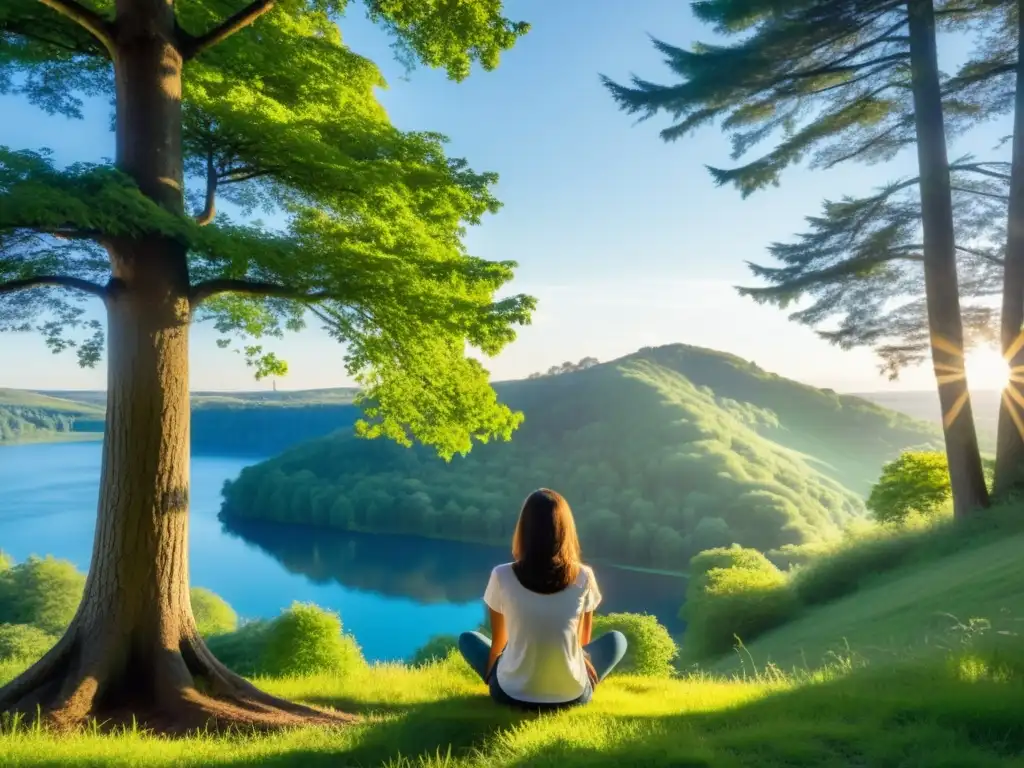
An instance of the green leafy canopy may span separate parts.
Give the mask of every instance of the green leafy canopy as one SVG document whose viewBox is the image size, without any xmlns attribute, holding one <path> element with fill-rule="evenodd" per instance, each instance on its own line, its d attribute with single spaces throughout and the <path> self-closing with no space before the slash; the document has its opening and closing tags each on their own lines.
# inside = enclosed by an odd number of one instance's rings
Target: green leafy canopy
<svg viewBox="0 0 1024 768">
<path fill-rule="evenodd" d="M 225 346 L 238 345 L 259 377 L 286 373 L 286 363 L 265 350 L 259 340 L 299 330 L 313 317 L 344 345 L 347 370 L 363 388 L 363 435 L 432 443 L 444 457 L 469 450 L 473 439 L 507 438 L 522 418 L 497 402 L 484 367 L 466 354 L 467 346 L 493 356 L 515 338 L 515 327 L 528 323 L 535 300 L 525 295 L 496 298 L 513 276 L 514 262 L 488 262 L 465 251 L 465 230 L 501 207 L 492 191 L 497 175 L 473 171 L 465 161 L 445 156 L 445 137 L 435 133 L 401 131 L 392 126 L 373 91 L 385 83 L 377 66 L 344 45 L 337 21 L 352 9 L 345 0 L 263 0 L 252 23 L 199 50 L 203 36 L 240 10 L 231 0 L 179 0 L 173 5 L 183 44 L 199 51 L 185 60 L 182 82 L 181 208 L 158 205 L 111 163 L 58 166 L 48 153 L 0 147 L 0 330 L 40 330 L 55 350 L 76 346 L 82 364 L 95 365 L 103 347 L 103 328 L 84 310 L 83 301 L 104 293 L 112 275 L 106 246 L 119 239 L 161 235 L 187 247 L 191 299 L 196 320 L 214 324 Z M 116 98 L 110 44 L 94 30 L 118 22 L 110 0 L 56 1 L 62 14 L 35 0 L 9 0 L 0 6 L 0 93 L 15 94 L 51 114 L 80 119 L 85 98 Z M 528 28 L 503 16 L 500 0 L 464 0 L 436 3 L 419 0 L 365 0 L 366 14 L 390 32 L 403 62 L 443 68 L 454 81 L 468 76 L 474 62 L 489 70 Z M 256 215 L 270 215 L 274 226 L 258 222 Z M 226 202 L 233 215 L 216 209 Z"/>
</svg>

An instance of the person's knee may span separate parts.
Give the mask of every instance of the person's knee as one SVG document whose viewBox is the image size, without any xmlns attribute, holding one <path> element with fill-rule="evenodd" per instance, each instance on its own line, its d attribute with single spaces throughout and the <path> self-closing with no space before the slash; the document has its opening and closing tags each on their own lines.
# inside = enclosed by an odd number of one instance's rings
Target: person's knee
<svg viewBox="0 0 1024 768">
<path fill-rule="evenodd" d="M 480 644 L 474 632 L 464 632 L 459 635 L 458 642 L 458 648 L 465 654 L 468 649 Z"/>
<path fill-rule="evenodd" d="M 608 634 L 611 638 L 611 643 L 619 653 L 625 653 L 628 647 L 628 641 L 625 635 L 621 632 L 617 630 L 611 630 Z"/>
</svg>

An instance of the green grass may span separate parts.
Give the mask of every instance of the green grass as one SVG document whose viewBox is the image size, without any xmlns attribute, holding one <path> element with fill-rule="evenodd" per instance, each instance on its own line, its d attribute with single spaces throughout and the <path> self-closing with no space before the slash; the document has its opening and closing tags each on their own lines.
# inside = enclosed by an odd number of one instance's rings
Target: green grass
<svg viewBox="0 0 1024 768">
<path fill-rule="evenodd" d="M 664 680 L 623 677 L 603 683 L 591 706 L 553 715 L 520 714 L 489 703 L 484 687 L 449 662 L 418 669 L 381 665 L 344 679 L 324 677 L 259 682 L 274 693 L 364 715 L 363 723 L 338 730 L 307 729 L 269 736 L 197 737 L 173 740 L 131 731 L 109 736 L 91 730 L 58 738 L 28 727 L 0 733 L 0 755 L 4 766 L 356 766 L 494 768 L 602 766 L 921 766 L 1020 766 L 1024 748 L 1024 684 L 1015 671 L 964 657 L 952 663 L 825 675 L 800 683 L 782 678 L 749 682 L 705 679 Z"/>
<path fill-rule="evenodd" d="M 914 564 L 878 577 L 850 595 L 828 603 L 750 642 L 741 652 L 724 658 L 709 668 L 717 672 L 730 672 L 773 664 L 783 669 L 812 667 L 828 663 L 834 653 L 851 650 L 866 661 L 877 662 L 908 655 L 919 656 L 947 650 L 966 634 L 1018 633 L 1024 630 L 1024 534 L 1016 534 L 998 541 L 966 542 L 963 552 Z"/>
</svg>

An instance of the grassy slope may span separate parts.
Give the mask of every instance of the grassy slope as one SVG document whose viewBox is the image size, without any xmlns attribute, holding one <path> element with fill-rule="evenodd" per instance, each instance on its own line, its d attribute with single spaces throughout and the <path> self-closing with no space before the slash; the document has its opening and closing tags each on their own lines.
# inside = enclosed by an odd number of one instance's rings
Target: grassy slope
<svg viewBox="0 0 1024 768">
<path fill-rule="evenodd" d="M 86 416 L 93 417 L 102 416 L 103 408 L 90 402 L 52 396 L 32 391 L 7 389 L 0 388 L 0 406 L 11 406 L 25 408 L 38 409 L 78 416 Z"/>
<path fill-rule="evenodd" d="M 1024 630 L 1024 545 L 1024 533 L 997 542 L 968 547 L 956 555 L 880 576 L 869 587 L 826 605 L 751 642 L 742 653 L 727 657 L 710 667 L 717 672 L 731 672 L 772 663 L 785 670 L 828 663 L 832 653 L 846 654 L 848 649 L 858 657 L 872 662 L 948 649 L 960 639 L 966 640 L 971 631 L 966 629 L 972 619 L 985 619 L 992 627 L 983 633 L 990 636 L 1003 632 L 1017 634 Z"/>
<path fill-rule="evenodd" d="M 334 732 L 308 730 L 263 737 L 158 739 L 134 732 L 114 737 L 87 733 L 58 739 L 33 731 L 0 735 L 4 766 L 395 766 L 500 768 L 600 766 L 897 766 L 1017 766 L 1024 743 L 1024 725 L 1018 715 L 1024 705 L 1024 686 L 1019 679 L 987 679 L 982 667 L 960 664 L 879 674 L 861 673 L 800 686 L 782 682 L 667 681 L 625 677 L 606 681 L 589 707 L 552 716 L 523 715 L 498 708 L 486 700 L 485 688 L 449 665 L 415 670 L 399 667 L 377 667 L 344 680 L 327 678 L 262 682 L 274 693 L 367 715 L 363 724 Z"/>
<path fill-rule="evenodd" d="M 90 423 L 96 423 L 102 420 L 104 413 L 103 408 L 89 402 L 55 397 L 36 392 L 0 388 L 0 419 L 6 419 L 13 422 L 16 430 L 14 439 L 6 440 L 0 435 L 0 445 L 16 443 L 35 442 L 62 442 L 95 439 L 99 437 L 99 433 L 61 431 L 32 425 L 33 418 L 29 414 L 68 419 Z"/>
</svg>

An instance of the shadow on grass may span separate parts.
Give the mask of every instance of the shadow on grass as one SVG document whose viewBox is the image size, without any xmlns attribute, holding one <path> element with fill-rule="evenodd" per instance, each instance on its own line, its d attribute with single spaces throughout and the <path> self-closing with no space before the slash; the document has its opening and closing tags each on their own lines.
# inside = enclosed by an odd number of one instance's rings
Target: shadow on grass
<svg viewBox="0 0 1024 768">
<path fill-rule="evenodd" d="M 438 701 L 400 705 L 333 698 L 323 698 L 312 703 L 324 704 L 371 717 L 384 717 L 354 727 L 359 729 L 359 735 L 334 749 L 321 746 L 316 749 L 297 750 L 261 758 L 258 765 L 279 768 L 286 766 L 330 766 L 334 768 L 345 766 L 376 766 L 395 760 L 400 756 L 415 759 L 421 755 L 429 757 L 450 752 L 453 757 L 463 756 L 475 748 L 482 748 L 495 733 L 533 717 L 495 705 L 486 695 L 468 695 Z"/>
<path fill-rule="evenodd" d="M 799 768 L 951 767 L 974 768 L 1024 766 L 1024 685 L 1021 681 L 968 680 L 924 668 L 894 672 L 870 671 L 782 692 L 736 707 L 708 712 L 675 714 L 657 717 L 612 718 L 626 738 L 601 750 L 582 748 L 568 739 L 556 739 L 523 757 L 504 764 L 503 768 L 576 768 L 580 766 L 614 766 L 674 768 Z"/>
</svg>

